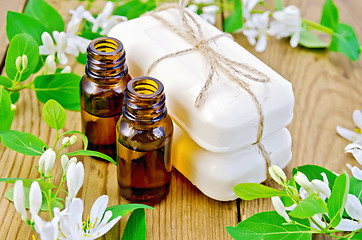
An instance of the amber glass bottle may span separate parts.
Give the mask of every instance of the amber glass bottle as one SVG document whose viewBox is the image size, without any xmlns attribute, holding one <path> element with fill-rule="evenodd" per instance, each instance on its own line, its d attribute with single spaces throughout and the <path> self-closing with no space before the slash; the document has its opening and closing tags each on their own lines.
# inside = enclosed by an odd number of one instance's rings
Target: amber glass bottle
<svg viewBox="0 0 362 240">
<path fill-rule="evenodd" d="M 125 51 L 121 42 L 117 39 L 106 37 L 94 39 L 87 48 L 87 63 L 85 69 L 85 74 L 82 79 L 80 85 L 82 128 L 89 141 L 89 145 L 88 149 L 98 151 L 108 155 L 116 160 L 116 134 L 115 129 L 117 121 L 122 112 L 123 98 L 123 94 L 127 83 L 131 78 L 128 73 L 127 67 L 125 63 Z"/>
<path fill-rule="evenodd" d="M 172 167 L 170 154 L 173 131 L 173 126 L 172 121 L 166 111 L 164 88 L 161 82 L 151 77 L 139 77 L 131 80 L 127 85 L 125 92 L 124 104 L 122 114 L 117 123 L 117 129 L 118 179 L 121 196 L 130 202 L 145 203 L 143 204 L 153 205 L 165 198 L 169 191 Z"/>
</svg>

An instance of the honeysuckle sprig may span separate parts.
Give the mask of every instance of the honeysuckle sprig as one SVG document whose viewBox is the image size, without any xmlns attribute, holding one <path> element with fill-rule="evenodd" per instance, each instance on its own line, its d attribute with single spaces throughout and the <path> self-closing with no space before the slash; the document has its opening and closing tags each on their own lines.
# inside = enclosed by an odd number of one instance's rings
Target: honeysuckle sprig
<svg viewBox="0 0 362 240">
<path fill-rule="evenodd" d="M 39 235 L 41 240 L 56 240 L 60 239 L 69 240 L 95 239 L 101 237 L 111 229 L 119 220 L 123 215 L 135 209 L 151 208 L 142 204 L 130 205 L 122 205 L 112 206 L 109 210 L 107 207 L 108 201 L 108 197 L 104 195 L 98 198 L 94 204 L 88 218 L 84 221 L 82 220 L 83 208 L 83 201 L 77 196 L 80 190 L 83 185 L 85 174 L 83 163 L 75 157 L 67 157 L 77 155 L 95 156 L 114 162 L 111 158 L 101 153 L 87 150 L 87 139 L 85 135 L 77 131 L 68 131 L 60 134 L 65 124 L 66 118 L 66 113 L 60 104 L 53 100 L 49 100 L 43 107 L 42 112 L 44 121 L 55 131 L 56 137 L 52 148 L 50 148 L 41 140 L 30 134 L 14 131 L 3 131 L 0 133 L 5 146 L 7 143 L 5 139 L 9 139 L 9 137 L 4 137 L 7 133 L 17 135 L 16 141 L 10 144 L 13 150 L 16 150 L 22 153 L 37 156 L 37 169 L 41 178 L 36 179 L 8 178 L 0 178 L 0 182 L 16 183 L 14 187 L 4 194 L 10 200 L 14 202 L 15 209 L 20 214 L 23 221 L 35 229 Z M 67 152 L 69 146 L 76 144 L 78 139 L 75 134 L 80 135 L 84 144 L 84 149 L 73 152 Z M 54 177 L 54 166 L 62 167 L 62 175 L 60 181 Z M 38 216 L 39 211 L 48 211 L 51 220 L 47 222 Z M 65 199 L 61 199 L 57 196 L 62 189 L 66 194 Z M 132 214 L 140 215 L 136 217 L 144 217 L 144 213 L 136 211 Z M 124 237 L 128 239 L 135 239 L 137 235 L 131 236 Z M 140 231 L 145 231 L 145 226 L 140 226 Z M 66 181 L 66 190 L 63 186 Z M 138 228 L 136 225 L 131 228 Z M 20 141 L 21 145 L 17 146 Z M 28 144 L 24 149 L 24 145 Z"/>
<path fill-rule="evenodd" d="M 277 234 L 278 238 L 293 239 L 311 239 L 311 234 L 325 234 L 337 238 L 350 238 L 362 231 L 362 227 L 359 222 L 362 217 L 362 206 L 359 198 L 360 190 L 360 180 L 351 179 L 346 172 L 338 175 L 318 166 L 308 165 L 299 167 L 293 170 L 293 176 L 289 181 L 281 168 L 274 165 L 269 168 L 269 174 L 273 180 L 281 186 L 280 190 L 270 188 L 263 185 L 251 183 L 244 183 L 236 185 L 234 188 L 235 193 L 242 199 L 247 200 L 251 200 L 259 198 L 271 198 L 275 211 L 273 212 L 261 212 L 241 222 L 235 227 L 227 227 L 227 230 L 234 239 L 252 238 L 254 233 L 256 237 L 262 235 L 271 239 Z M 255 222 L 259 223 L 257 229 L 252 227 Z M 345 234 L 337 237 L 335 233 Z M 348 216 L 343 215 L 345 209 Z M 343 233 L 348 230 L 350 233 Z M 278 230 L 283 227 L 283 231 Z"/>
</svg>

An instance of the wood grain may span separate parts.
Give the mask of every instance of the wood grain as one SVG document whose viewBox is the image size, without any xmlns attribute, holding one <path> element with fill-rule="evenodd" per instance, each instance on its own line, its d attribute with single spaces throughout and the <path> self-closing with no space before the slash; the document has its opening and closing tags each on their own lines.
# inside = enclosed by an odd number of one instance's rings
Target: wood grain
<svg viewBox="0 0 362 240">
<path fill-rule="evenodd" d="M 361 61 L 352 62 L 342 55 L 322 50 L 310 50 L 300 47 L 292 49 L 287 39 L 280 40 L 270 39 L 265 53 L 256 53 L 243 35 L 236 35 L 235 40 L 287 79 L 292 82 L 295 96 L 294 120 L 289 127 L 293 140 L 293 160 L 286 170 L 289 177 L 293 167 L 305 164 L 317 164 L 340 173 L 347 163 L 356 164 L 351 156 L 345 154 L 343 150 L 347 142 L 336 134 L 335 128 L 338 123 L 353 130 L 352 111 L 361 107 L 362 84 L 361 80 L 362 70 Z M 231 239 L 225 231 L 225 226 L 236 225 L 238 221 L 238 207 L 240 208 L 239 217 L 243 220 L 257 212 L 273 209 L 269 200 L 243 201 L 237 206 L 237 202 L 218 202 L 206 197 L 178 172 L 173 170 L 171 191 L 166 200 L 155 206 L 155 210 L 146 210 L 147 226 L 147 239 L 173 240 L 194 239 Z M 78 196 L 85 200 L 85 213 L 88 214 L 92 204 L 98 196 L 106 193 L 109 197 L 109 205 L 126 203 L 119 195 L 116 177 L 116 167 L 110 164 L 86 157 L 82 158 L 85 168 L 85 178 L 84 185 Z M 41 119 L 41 109 L 43 105 L 36 100 L 34 93 L 30 90 L 24 90 L 18 103 L 12 129 L 32 133 L 48 143 L 54 142 L 54 132 Z M 34 232 L 21 220 L 12 203 L 4 198 L 4 193 L 11 188 L 11 184 L 0 183 L 0 239 L 12 240 L 17 239 L 30 239 Z M 39 157 L 31 157 L 16 153 L 0 145 L 0 177 L 15 177 L 38 178 L 35 166 Z M 334 0 L 340 11 L 340 20 L 353 26 L 362 43 L 362 25 L 359 24 L 362 2 L 350 0 Z M 0 47 L 0 60 L 4 59 L 6 46 L 5 19 L 7 10 L 21 11 L 26 1 L 17 0 L 9 1 L 1 0 L 0 19 L 2 23 L 0 30 L 0 39 L 3 43 Z M 294 4 L 300 7 L 302 16 L 318 22 L 323 2 L 310 0 L 300 1 L 293 1 L 285 1 L 285 5 Z M 57 1 L 51 0 L 50 3 L 65 17 L 66 21 L 70 19 L 69 9 L 73 9 L 81 2 L 74 0 Z M 80 130 L 80 116 L 78 112 L 68 112 L 68 117 L 64 130 Z M 127 217 L 126 217 L 102 239 L 120 239 Z M 75 65 L 73 60 L 73 71 L 79 74 L 83 74 L 84 66 Z M 56 181 L 60 180 L 61 168 L 57 164 L 54 171 Z M 92 11 L 103 6 L 105 2 L 95 1 Z M 73 149 L 79 149 L 82 145 L 78 143 Z"/>
</svg>

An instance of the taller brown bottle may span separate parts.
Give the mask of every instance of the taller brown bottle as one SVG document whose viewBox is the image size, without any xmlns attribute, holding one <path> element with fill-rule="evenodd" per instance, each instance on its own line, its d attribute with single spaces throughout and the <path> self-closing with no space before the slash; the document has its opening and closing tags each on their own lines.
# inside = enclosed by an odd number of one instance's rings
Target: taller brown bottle
<svg viewBox="0 0 362 240">
<path fill-rule="evenodd" d="M 108 37 L 102 37 L 94 40 L 90 43 L 87 49 L 87 63 L 85 69 L 85 73 L 81 81 L 80 86 L 82 126 L 83 131 L 88 138 L 89 142 L 88 150 L 100 151 L 116 160 L 116 135 L 115 131 L 117 120 L 122 112 L 124 93 L 127 83 L 131 78 L 128 73 L 128 69 L 125 62 L 125 51 L 121 42 L 116 39 Z"/>
</svg>

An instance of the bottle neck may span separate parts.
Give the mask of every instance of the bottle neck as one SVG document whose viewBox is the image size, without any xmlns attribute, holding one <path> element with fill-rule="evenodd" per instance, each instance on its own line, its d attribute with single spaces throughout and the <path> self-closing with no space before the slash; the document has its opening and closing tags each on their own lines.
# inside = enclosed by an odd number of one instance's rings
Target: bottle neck
<svg viewBox="0 0 362 240">
<path fill-rule="evenodd" d="M 102 37 L 94 40 L 90 43 L 87 49 L 87 62 L 85 70 L 86 75 L 92 79 L 102 82 L 107 83 L 112 83 L 113 78 L 115 83 L 120 78 L 124 76 L 128 73 L 128 69 L 125 63 L 125 51 L 122 43 L 118 40 L 114 38 L 106 37 Z"/>
<path fill-rule="evenodd" d="M 167 112 L 165 101 L 165 97 L 163 84 L 159 80 L 149 77 L 139 77 L 131 80 L 127 85 L 127 87 L 124 93 L 124 97 L 123 116 L 130 121 L 133 121 L 138 123 L 151 124 L 157 122 L 161 120 L 166 116 Z"/>
</svg>

